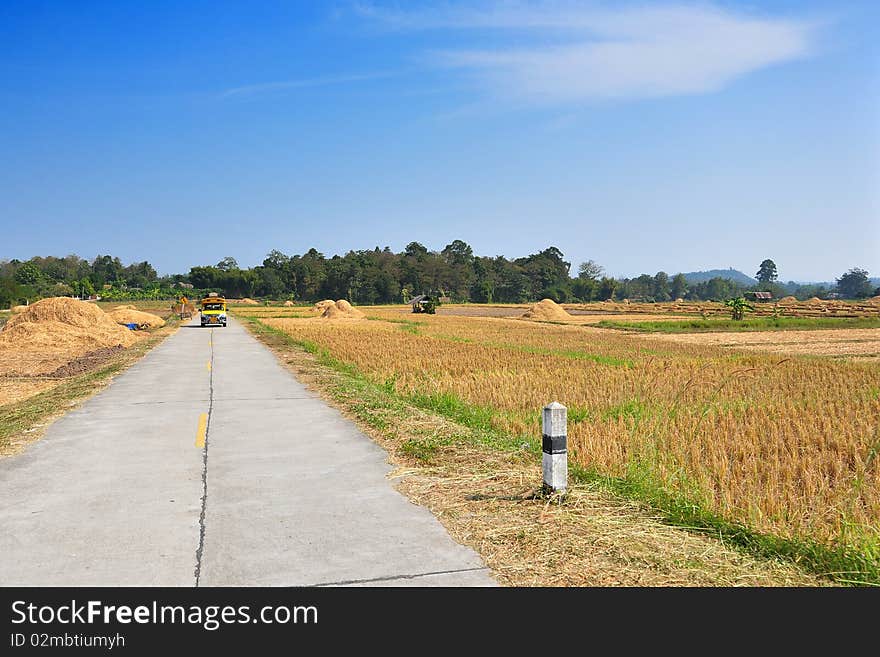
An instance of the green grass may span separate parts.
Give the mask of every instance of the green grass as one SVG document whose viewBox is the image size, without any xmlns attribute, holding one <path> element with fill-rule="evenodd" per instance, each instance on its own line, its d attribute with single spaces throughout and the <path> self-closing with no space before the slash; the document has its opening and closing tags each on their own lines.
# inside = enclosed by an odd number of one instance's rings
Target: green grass
<svg viewBox="0 0 880 657">
<path fill-rule="evenodd" d="M 746 332 L 752 331 L 805 330 L 832 329 L 880 328 L 880 317 L 860 317 L 856 318 L 836 317 L 807 318 L 785 317 L 771 317 L 749 318 L 739 321 L 728 319 L 701 319 L 629 322 L 603 320 L 593 325 L 602 328 L 639 332 L 674 333 L 686 333 L 720 331 Z"/>
<path fill-rule="evenodd" d="M 378 321 L 382 321 L 399 325 L 399 328 L 404 331 L 416 335 L 420 335 L 421 322 L 410 320 L 385 318 L 373 316 L 367 316 L 367 320 Z"/>
<path fill-rule="evenodd" d="M 571 483 L 598 487 L 620 497 L 645 503 L 656 511 L 665 523 L 686 530 L 710 535 L 746 553 L 765 559 L 780 559 L 793 562 L 806 571 L 824 576 L 843 584 L 880 586 L 880 548 L 874 543 L 856 540 L 830 545 L 803 538 L 788 538 L 760 532 L 711 512 L 699 500 L 680 492 L 671 492 L 652 476 L 650 465 L 635 461 L 630 463 L 625 476 L 611 476 L 597 470 L 570 463 L 569 474 Z M 271 336 L 283 344 L 294 345 L 318 356 L 318 362 L 341 374 L 331 392 L 336 399 L 345 403 L 361 421 L 382 431 L 388 426 L 388 412 L 406 413 L 407 407 L 415 406 L 455 422 L 463 428 L 456 441 L 492 449 L 530 454 L 539 469 L 541 449 L 538 432 L 534 435 L 511 436 L 494 428 L 492 420 L 496 413 L 493 409 L 473 406 L 450 393 L 405 395 L 394 392 L 393 380 L 380 383 L 373 382 L 350 365 L 333 358 L 314 344 L 297 340 L 288 334 L 248 318 L 249 327 L 259 336 Z M 422 461 L 430 462 L 441 443 L 430 436 L 405 440 L 401 447 L 404 452 Z M 626 403 L 606 410 L 605 416 L 622 416 L 638 419 L 647 411 L 636 403 Z M 570 409 L 570 421 L 588 421 L 592 415 L 584 409 Z"/>
</svg>

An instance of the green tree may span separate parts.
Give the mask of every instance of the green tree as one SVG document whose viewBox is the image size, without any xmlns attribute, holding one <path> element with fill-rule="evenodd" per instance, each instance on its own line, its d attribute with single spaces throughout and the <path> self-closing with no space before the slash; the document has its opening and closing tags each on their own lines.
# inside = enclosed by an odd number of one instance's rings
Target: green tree
<svg viewBox="0 0 880 657">
<path fill-rule="evenodd" d="M 778 278 L 777 268 L 775 263 L 770 259 L 764 259 L 761 263 L 755 277 L 761 284 L 767 284 L 775 282 Z"/>
<path fill-rule="evenodd" d="M 754 311 L 754 307 L 747 302 L 745 298 L 741 297 L 729 298 L 724 302 L 726 306 L 730 308 L 731 310 L 732 319 L 738 321 L 743 320 L 746 311 Z"/>
<path fill-rule="evenodd" d="M 17 269 L 14 276 L 14 280 L 21 285 L 36 285 L 43 279 L 43 275 L 39 268 L 34 264 L 30 262 L 25 262 Z"/>
<path fill-rule="evenodd" d="M 670 287 L 670 296 L 674 299 L 684 298 L 688 291 L 687 281 L 685 277 L 682 273 L 677 273 L 672 279 Z"/>
<path fill-rule="evenodd" d="M 227 272 L 240 269 L 236 259 L 230 256 L 226 256 L 214 266 L 221 271 Z"/>
<path fill-rule="evenodd" d="M 872 287 L 868 275 L 868 271 L 857 267 L 851 269 L 836 280 L 837 288 L 840 295 L 846 298 L 864 298 L 870 296 L 872 292 Z"/>
<path fill-rule="evenodd" d="M 594 281 L 598 281 L 604 274 L 604 268 L 593 260 L 588 260 L 581 263 L 578 269 L 578 278 L 591 280 Z"/>
<path fill-rule="evenodd" d="M 656 301 L 661 302 L 670 300 L 670 291 L 669 278 L 667 272 L 660 271 L 654 276 L 653 283 L 653 296 Z"/>
<path fill-rule="evenodd" d="M 597 291 L 597 299 L 604 301 L 609 300 L 613 297 L 618 285 L 618 281 L 612 277 L 603 277 L 599 283 Z"/>
<path fill-rule="evenodd" d="M 109 255 L 98 255 L 92 263 L 90 278 L 95 287 L 99 288 L 105 284 L 115 284 L 122 283 L 124 279 L 123 268 L 122 264 L 118 257 L 113 257 Z"/>
<path fill-rule="evenodd" d="M 5 309 L 17 304 L 27 296 L 22 287 L 12 278 L 4 277 L 0 279 L 0 308 Z"/>
</svg>

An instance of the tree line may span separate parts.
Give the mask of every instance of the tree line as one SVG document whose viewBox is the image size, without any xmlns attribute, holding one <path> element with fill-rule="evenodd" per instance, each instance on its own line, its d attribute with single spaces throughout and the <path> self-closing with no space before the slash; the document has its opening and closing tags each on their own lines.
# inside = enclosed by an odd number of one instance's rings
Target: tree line
<svg viewBox="0 0 880 657">
<path fill-rule="evenodd" d="M 272 250 L 258 267 L 241 268 L 232 256 L 212 265 L 193 266 L 188 273 L 160 276 L 147 260 L 124 265 L 117 256 L 100 255 L 90 261 L 75 255 L 0 261 L 0 308 L 48 296 L 101 297 L 107 299 L 172 299 L 183 293 L 193 297 L 208 291 L 220 292 L 231 298 L 252 297 L 306 302 L 344 298 L 361 305 L 400 303 L 417 294 L 429 294 L 460 302 L 489 303 L 520 303 L 549 298 L 561 303 L 629 299 L 633 301 L 660 302 L 678 299 L 721 301 L 757 289 L 770 291 L 777 297 L 792 293 L 800 298 L 833 294 L 846 298 L 860 298 L 880 293 L 871 286 L 867 271 L 854 267 L 839 278 L 832 288 L 779 283 L 775 263 L 769 259 L 762 262 L 756 275 L 758 286 L 747 286 L 722 276 L 691 284 L 681 272 L 671 276 L 664 271 L 627 278 L 608 277 L 602 266 L 591 260 L 581 263 L 575 272 L 555 245 L 521 258 L 478 256 L 463 240 L 455 240 L 437 252 L 413 241 L 397 254 L 388 247 L 354 251 L 329 257 L 312 248 L 299 256 Z"/>
</svg>

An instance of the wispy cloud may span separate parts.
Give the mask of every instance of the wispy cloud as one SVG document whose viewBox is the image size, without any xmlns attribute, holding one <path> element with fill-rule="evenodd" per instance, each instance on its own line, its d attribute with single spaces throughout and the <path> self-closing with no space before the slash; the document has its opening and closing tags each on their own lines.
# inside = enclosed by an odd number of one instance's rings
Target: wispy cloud
<svg viewBox="0 0 880 657">
<path fill-rule="evenodd" d="M 306 88 L 346 84 L 373 80 L 390 77 L 396 73 L 385 71 L 350 75 L 321 77 L 262 83 L 240 86 L 225 90 L 220 94 L 220 98 L 247 98 L 267 94 Z"/>
<path fill-rule="evenodd" d="M 456 5 L 413 11 L 398 11 L 367 4 L 356 5 L 356 14 L 374 24 L 396 31 L 449 30 L 472 33 L 475 38 L 490 32 L 494 42 L 505 36 L 504 45 L 464 47 L 423 53 L 431 64 L 461 71 L 474 76 L 481 87 L 502 98 L 532 104 L 559 105 L 611 98 L 639 98 L 712 92 L 721 89 L 738 78 L 764 68 L 806 57 L 814 51 L 819 21 L 751 15 L 706 4 L 669 4 L 649 7 L 551 2 L 532 3 L 488 2 L 475 8 Z"/>
</svg>

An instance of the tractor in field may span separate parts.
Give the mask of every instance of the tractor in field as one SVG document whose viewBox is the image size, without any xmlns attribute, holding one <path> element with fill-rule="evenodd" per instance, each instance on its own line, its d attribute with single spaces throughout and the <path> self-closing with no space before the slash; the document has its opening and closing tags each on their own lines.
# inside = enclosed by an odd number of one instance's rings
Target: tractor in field
<svg viewBox="0 0 880 657">
<path fill-rule="evenodd" d="M 419 295 L 406 302 L 413 307 L 412 308 L 413 313 L 435 314 L 437 306 L 441 305 L 438 297 L 431 295 Z"/>
</svg>

